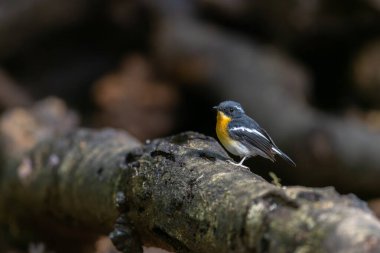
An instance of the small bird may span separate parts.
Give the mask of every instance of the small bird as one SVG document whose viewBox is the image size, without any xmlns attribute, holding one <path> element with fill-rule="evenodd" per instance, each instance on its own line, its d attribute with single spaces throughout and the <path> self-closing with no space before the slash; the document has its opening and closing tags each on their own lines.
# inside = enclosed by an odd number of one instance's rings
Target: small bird
<svg viewBox="0 0 380 253">
<path fill-rule="evenodd" d="M 294 167 L 295 163 L 284 153 L 279 149 L 266 131 L 262 128 L 261 128 L 257 122 L 245 114 L 245 112 L 239 103 L 232 101 L 225 101 L 214 107 L 213 108 L 217 110 L 217 116 L 216 131 L 218 138 L 224 147 L 231 153 L 242 158 L 239 163 L 229 162 L 235 165 L 248 168 L 242 164 L 246 158 L 259 155 L 272 161 L 273 163 L 275 160 L 275 155 L 278 155 Z"/>
</svg>

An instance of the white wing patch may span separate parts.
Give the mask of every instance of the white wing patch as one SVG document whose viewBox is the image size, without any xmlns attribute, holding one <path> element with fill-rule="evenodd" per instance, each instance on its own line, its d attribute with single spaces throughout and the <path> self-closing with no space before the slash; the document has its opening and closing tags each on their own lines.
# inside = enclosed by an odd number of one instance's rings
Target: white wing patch
<svg viewBox="0 0 380 253">
<path fill-rule="evenodd" d="M 258 131 L 259 130 L 243 127 L 235 127 L 231 128 L 231 131 L 234 131 L 239 130 L 248 132 L 253 133 L 260 136 L 265 139 L 269 141 L 270 143 L 270 140 L 268 138 Z"/>
<path fill-rule="evenodd" d="M 276 153 L 280 155 L 283 153 L 277 148 L 273 147 L 272 146 L 272 150 Z"/>
</svg>

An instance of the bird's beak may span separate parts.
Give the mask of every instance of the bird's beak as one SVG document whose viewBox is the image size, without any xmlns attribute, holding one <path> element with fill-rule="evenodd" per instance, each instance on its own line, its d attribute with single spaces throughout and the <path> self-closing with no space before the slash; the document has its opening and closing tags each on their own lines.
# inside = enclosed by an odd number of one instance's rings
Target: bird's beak
<svg viewBox="0 0 380 253">
<path fill-rule="evenodd" d="M 213 110 L 218 110 L 218 106 L 215 106 L 211 108 L 215 109 Z"/>
</svg>

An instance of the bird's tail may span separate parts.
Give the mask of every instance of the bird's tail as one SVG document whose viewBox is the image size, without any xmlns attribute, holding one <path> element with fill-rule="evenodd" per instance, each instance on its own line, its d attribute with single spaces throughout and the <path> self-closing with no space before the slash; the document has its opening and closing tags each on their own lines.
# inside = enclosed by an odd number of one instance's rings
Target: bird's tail
<svg viewBox="0 0 380 253">
<path fill-rule="evenodd" d="M 287 162 L 294 167 L 296 167 L 296 165 L 294 161 L 278 148 L 277 147 L 273 147 L 272 150 L 283 159 Z"/>
</svg>

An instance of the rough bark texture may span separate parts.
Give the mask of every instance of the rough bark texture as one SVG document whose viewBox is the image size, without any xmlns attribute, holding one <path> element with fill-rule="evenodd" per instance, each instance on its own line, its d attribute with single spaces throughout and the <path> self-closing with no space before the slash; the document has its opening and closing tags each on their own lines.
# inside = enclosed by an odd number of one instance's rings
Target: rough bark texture
<svg viewBox="0 0 380 253">
<path fill-rule="evenodd" d="M 311 189 L 300 187 L 280 188 L 268 183 L 258 176 L 244 169 L 233 166 L 223 161 L 228 158 L 217 142 L 210 138 L 194 133 L 187 133 L 165 139 L 155 141 L 138 151 L 130 153 L 127 160 L 128 165 L 127 173 L 130 183 L 125 184 L 129 190 L 125 190 L 130 208 L 128 214 L 143 238 L 160 238 L 179 252 L 362 252 L 366 251 L 375 252 L 380 249 L 380 227 L 376 220 L 368 211 L 364 203 L 352 196 L 341 197 L 332 188 L 318 189 Z M 148 222 L 146 217 L 153 217 Z"/>
<path fill-rule="evenodd" d="M 42 228 L 53 234 L 57 241 L 58 230 L 71 231 L 80 230 L 83 237 L 110 232 L 115 224 L 112 236 L 115 243 L 126 252 L 137 252 L 141 250 L 140 242 L 178 252 L 219 252 L 378 252 L 380 248 L 380 224 L 367 208 L 366 204 L 352 195 L 340 196 L 332 188 L 316 189 L 300 187 L 279 187 L 272 185 L 248 170 L 228 164 L 225 160 L 230 158 L 214 138 L 191 132 L 147 142 L 143 147 L 125 132 L 110 130 L 95 131 L 82 129 L 60 137 L 51 136 L 33 147 L 29 153 L 12 153 L 13 162 L 7 162 L 7 142 L 3 142 L 0 184 L 0 222 L 26 230 L 26 224 L 33 224 L 33 231 Z"/>
</svg>

